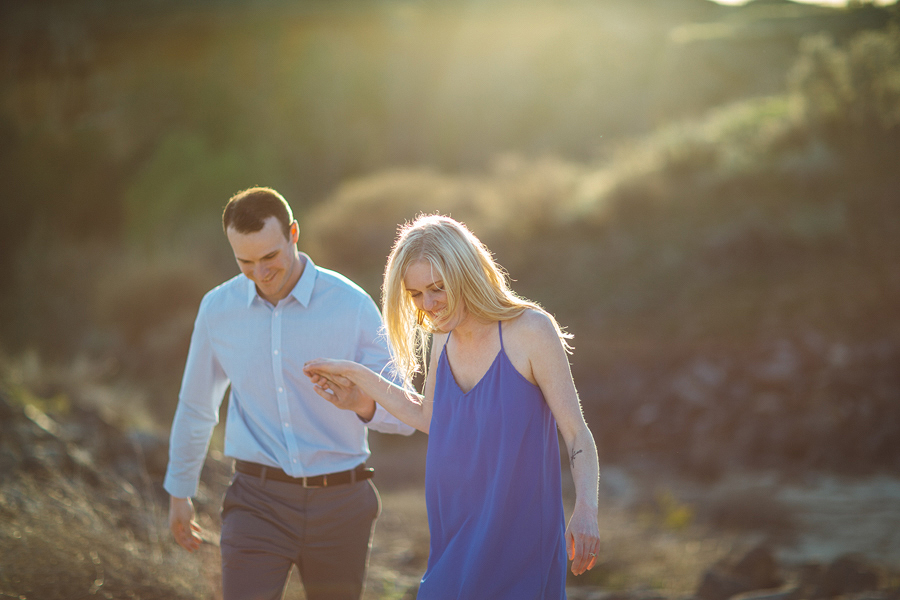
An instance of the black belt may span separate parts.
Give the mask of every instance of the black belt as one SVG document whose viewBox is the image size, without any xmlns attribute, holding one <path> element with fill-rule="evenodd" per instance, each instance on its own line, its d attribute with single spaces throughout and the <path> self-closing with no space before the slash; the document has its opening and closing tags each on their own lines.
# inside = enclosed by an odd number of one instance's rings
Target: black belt
<svg viewBox="0 0 900 600">
<path fill-rule="evenodd" d="M 293 477 L 288 475 L 280 469 L 240 460 L 235 460 L 235 470 L 240 473 L 260 478 L 264 481 L 268 479 L 276 481 L 298 484 L 306 488 L 317 488 L 352 483 L 372 478 L 375 470 L 370 467 L 366 467 L 364 463 L 351 470 L 308 477 Z"/>
</svg>

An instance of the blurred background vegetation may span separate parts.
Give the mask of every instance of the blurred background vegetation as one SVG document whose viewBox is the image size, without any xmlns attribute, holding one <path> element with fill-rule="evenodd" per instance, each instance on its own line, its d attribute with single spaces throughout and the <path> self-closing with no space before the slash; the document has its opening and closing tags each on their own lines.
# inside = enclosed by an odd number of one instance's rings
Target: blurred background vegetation
<svg viewBox="0 0 900 600">
<path fill-rule="evenodd" d="M 290 200 L 301 223 L 301 245 L 318 264 L 347 273 L 379 300 L 381 272 L 398 224 L 422 212 L 441 210 L 469 223 L 508 269 L 519 292 L 544 304 L 576 335 L 573 366 L 588 418 L 606 460 L 648 457 L 713 477 L 731 465 L 900 470 L 900 191 L 900 10 L 861 1 L 838 8 L 765 0 L 729 7 L 704 0 L 454 0 L 304 1 L 59 0 L 5 2 L 0 9 L 0 343 L 11 372 L 29 373 L 43 395 L 89 393 L 69 379 L 125 386 L 140 400 L 121 401 L 125 419 L 141 414 L 163 429 L 171 420 L 195 311 L 204 292 L 237 272 L 220 227 L 220 210 L 232 193 L 255 184 L 276 187 Z"/>
</svg>

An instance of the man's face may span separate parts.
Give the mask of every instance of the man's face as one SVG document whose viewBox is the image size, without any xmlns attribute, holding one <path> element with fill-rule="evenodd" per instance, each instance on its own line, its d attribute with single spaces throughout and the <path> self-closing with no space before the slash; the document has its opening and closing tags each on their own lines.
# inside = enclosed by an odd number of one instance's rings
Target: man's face
<svg viewBox="0 0 900 600">
<path fill-rule="evenodd" d="M 296 221 L 291 225 L 290 238 L 285 237 L 280 223 L 276 217 L 269 217 L 260 231 L 249 233 L 241 233 L 230 227 L 227 231 L 227 237 L 232 248 L 237 262 L 243 274 L 249 279 L 254 282 L 261 297 L 273 304 L 286 297 L 292 290 L 302 272 L 296 248 L 298 237 L 298 227 Z"/>
</svg>

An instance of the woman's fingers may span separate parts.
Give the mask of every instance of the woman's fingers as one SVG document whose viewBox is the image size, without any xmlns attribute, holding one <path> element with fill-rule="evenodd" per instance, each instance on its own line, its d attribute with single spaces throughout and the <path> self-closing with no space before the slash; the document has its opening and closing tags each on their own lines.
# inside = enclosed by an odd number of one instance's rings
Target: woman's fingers
<svg viewBox="0 0 900 600">
<path fill-rule="evenodd" d="M 575 536 L 575 555 L 572 564 L 572 572 L 576 575 L 582 574 L 586 568 L 586 551 L 584 545 L 584 541 L 582 536 Z"/>
<path fill-rule="evenodd" d="M 574 575 L 580 575 L 596 566 L 599 547 L 599 540 L 596 536 L 579 534 L 574 534 L 570 532 L 567 536 L 568 557 L 572 561 L 571 570 Z"/>
<path fill-rule="evenodd" d="M 339 374 L 346 368 L 340 363 L 342 362 L 328 359 L 315 359 L 305 363 L 303 369 L 308 374 L 311 372 L 321 374 Z"/>
<path fill-rule="evenodd" d="M 354 384 L 351 380 L 339 374 L 333 374 L 331 377 L 331 381 L 337 385 L 344 387 L 349 387 Z"/>
</svg>

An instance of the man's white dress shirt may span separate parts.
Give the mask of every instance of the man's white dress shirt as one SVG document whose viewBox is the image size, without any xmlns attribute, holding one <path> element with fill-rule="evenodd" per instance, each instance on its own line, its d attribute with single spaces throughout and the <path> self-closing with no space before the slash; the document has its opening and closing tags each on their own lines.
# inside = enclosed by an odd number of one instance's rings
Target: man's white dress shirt
<svg viewBox="0 0 900 600">
<path fill-rule="evenodd" d="M 291 293 L 274 307 L 259 296 L 254 283 L 241 274 L 208 292 L 201 302 L 194 328 L 170 438 L 170 458 L 164 486 L 173 497 L 190 497 L 196 493 L 199 477 L 226 390 L 231 386 L 226 424 L 224 455 L 281 469 L 293 477 L 312 476 L 351 469 L 369 458 L 367 427 L 383 432 L 408 435 L 414 431 L 377 405 L 374 417 L 366 424 L 354 412 L 339 409 L 316 394 L 309 379 L 301 372 L 305 362 L 317 358 L 351 359 L 381 373 L 390 361 L 379 312 L 371 297 L 355 283 L 335 272 L 317 267 L 305 254 L 305 269 Z"/>
</svg>

